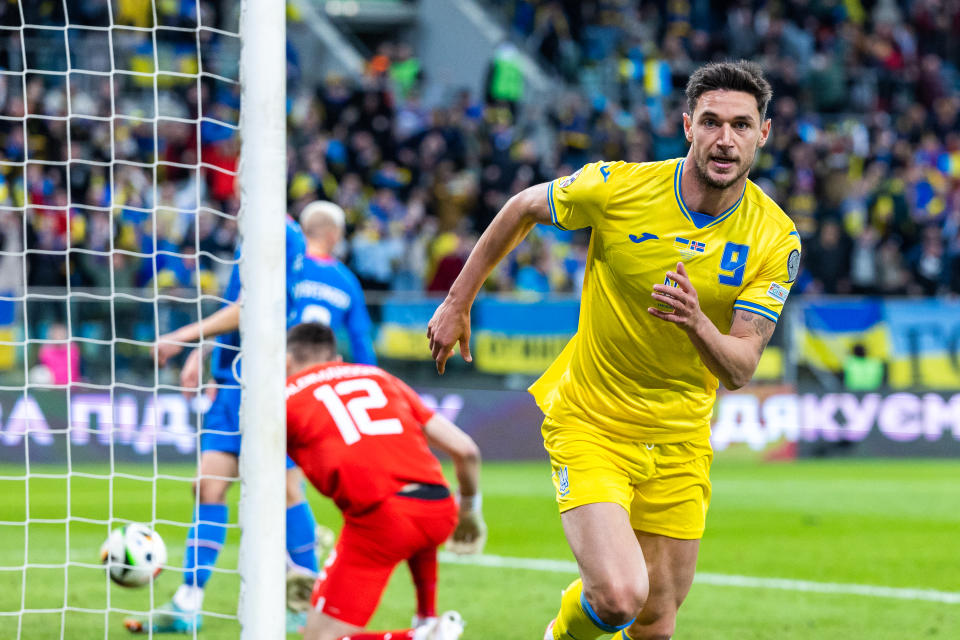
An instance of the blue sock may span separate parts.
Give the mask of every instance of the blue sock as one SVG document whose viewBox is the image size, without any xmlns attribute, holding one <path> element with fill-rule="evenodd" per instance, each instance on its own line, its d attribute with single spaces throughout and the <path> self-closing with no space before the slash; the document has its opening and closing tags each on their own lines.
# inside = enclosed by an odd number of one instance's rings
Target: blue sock
<svg viewBox="0 0 960 640">
<path fill-rule="evenodd" d="M 286 547 L 292 562 L 297 565 L 314 573 L 318 571 L 317 561 L 315 549 L 316 539 L 316 521 L 308 503 L 305 501 L 287 509 L 286 514 Z"/>
<path fill-rule="evenodd" d="M 209 568 L 215 564 L 226 537 L 226 524 L 228 520 L 228 507 L 224 504 L 199 504 L 194 512 L 194 525 L 188 532 L 184 562 L 184 584 L 203 588 L 212 573 Z"/>
</svg>

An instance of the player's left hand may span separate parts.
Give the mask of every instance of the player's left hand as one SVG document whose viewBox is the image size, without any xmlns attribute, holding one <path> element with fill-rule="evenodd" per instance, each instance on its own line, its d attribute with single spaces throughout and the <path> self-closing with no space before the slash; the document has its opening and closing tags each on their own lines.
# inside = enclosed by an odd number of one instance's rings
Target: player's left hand
<svg viewBox="0 0 960 640">
<path fill-rule="evenodd" d="M 690 281 L 689 276 L 682 262 L 677 264 L 676 271 L 667 272 L 666 277 L 677 285 L 655 284 L 651 296 L 653 300 L 671 306 L 672 312 L 653 307 L 647 309 L 648 313 L 658 318 L 675 324 L 687 331 L 695 331 L 704 316 L 700 308 L 697 292 Z"/>
<path fill-rule="evenodd" d="M 446 546 L 447 550 L 460 554 L 478 554 L 482 552 L 487 538 L 487 528 L 480 511 L 461 509 L 458 523 Z"/>
</svg>

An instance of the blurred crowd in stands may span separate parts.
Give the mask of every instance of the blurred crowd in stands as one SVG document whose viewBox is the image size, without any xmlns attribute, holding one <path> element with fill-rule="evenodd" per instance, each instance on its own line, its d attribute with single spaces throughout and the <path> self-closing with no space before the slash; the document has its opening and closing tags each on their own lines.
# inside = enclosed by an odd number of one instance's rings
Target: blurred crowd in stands
<svg viewBox="0 0 960 640">
<path fill-rule="evenodd" d="M 467 92 L 428 101 L 428 75 L 407 43 L 382 42 L 361 78 L 328 76 L 316 87 L 307 81 L 296 51 L 288 50 L 288 202 L 292 216 L 317 197 L 337 202 L 347 211 L 348 231 L 341 255 L 368 290 L 445 292 L 480 233 L 512 194 L 598 159 L 657 160 L 686 154 L 681 125 L 684 84 L 692 69 L 709 60 L 744 57 L 761 62 L 774 86 L 773 132 L 751 176 L 794 219 L 804 241 L 804 266 L 796 289 L 807 292 L 928 295 L 960 292 L 960 43 L 960 3 L 955 0 L 803 0 L 776 2 L 498 0 L 487 2 L 513 33 L 492 59 L 485 96 Z M 236 243 L 238 99 L 235 38 L 204 29 L 199 39 L 189 32 L 162 31 L 156 54 L 161 122 L 156 128 L 136 116 L 154 116 L 151 76 L 71 74 L 69 97 L 63 76 L 0 74 L 0 113 L 15 118 L 29 113 L 26 125 L 6 117 L 0 123 L 0 217 L 3 251 L 88 249 L 93 253 L 30 253 L 25 274 L 33 286 L 196 287 L 214 293 L 223 286 Z M 487 283 L 491 292 L 575 292 L 581 284 L 589 234 L 540 227 Z M 516 57 L 521 50 L 536 56 L 571 88 L 547 106 L 528 100 Z M 131 31 L 115 35 L 115 67 L 151 74 L 156 67 L 150 33 Z M 98 31 L 71 39 L 71 69 L 111 70 Z M 161 24 L 194 26 L 196 3 L 157 3 Z M 151 3 L 116 0 L 114 23 L 151 26 L 138 9 Z M 19 72 L 17 32 L 1 33 L 0 67 Z M 106 20 L 106 0 L 65 3 L 94 25 Z M 225 4 L 203 1 L 204 22 L 230 30 Z M 28 21 L 56 20 L 58 1 L 28 8 Z M 28 68 L 60 63 L 54 41 L 44 55 L 27 56 Z M 0 4 L 0 24 L 20 24 L 15 4 Z M 19 271 L 0 262 L 0 289 L 9 290 Z M 198 44 L 207 76 L 202 83 L 176 73 L 196 73 Z M 29 202 L 25 232 L 19 209 Z M 71 160 L 68 167 L 32 162 Z"/>
<path fill-rule="evenodd" d="M 558 159 L 571 164 L 600 157 L 652 161 L 685 153 L 679 114 L 686 109 L 681 92 L 691 71 L 704 62 L 724 58 L 746 58 L 761 62 L 774 88 L 772 136 L 750 175 L 795 221 L 804 241 L 804 268 L 795 290 L 826 293 L 915 294 L 960 293 L 960 39 L 960 2 L 927 0 L 821 0 L 714 2 L 659 2 L 544 0 L 494 0 L 519 41 L 527 44 L 529 52 L 554 62 L 558 73 L 581 86 L 589 102 L 559 113 L 561 143 L 572 138 Z"/>
</svg>

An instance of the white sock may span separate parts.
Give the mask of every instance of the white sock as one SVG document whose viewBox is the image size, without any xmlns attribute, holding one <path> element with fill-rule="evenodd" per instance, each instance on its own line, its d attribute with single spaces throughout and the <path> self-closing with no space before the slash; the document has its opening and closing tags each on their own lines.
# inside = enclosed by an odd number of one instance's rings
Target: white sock
<svg viewBox="0 0 960 640">
<path fill-rule="evenodd" d="M 436 623 L 420 626 L 414 629 L 413 640 L 427 640 Z"/>
<path fill-rule="evenodd" d="M 199 610 L 202 606 L 204 592 L 203 588 L 193 585 L 181 584 L 173 597 L 173 602 L 179 609 L 187 611 L 194 611 Z"/>
<path fill-rule="evenodd" d="M 414 615 L 412 619 L 411 626 L 415 629 L 422 626 L 434 623 L 438 619 L 436 616 L 430 617 L 422 617 L 418 615 Z"/>
</svg>

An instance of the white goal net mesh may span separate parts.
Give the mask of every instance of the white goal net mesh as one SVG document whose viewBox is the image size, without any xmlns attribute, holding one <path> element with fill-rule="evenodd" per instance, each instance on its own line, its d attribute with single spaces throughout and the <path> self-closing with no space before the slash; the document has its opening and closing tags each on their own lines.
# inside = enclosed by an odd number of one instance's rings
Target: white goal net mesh
<svg viewBox="0 0 960 640">
<path fill-rule="evenodd" d="M 239 3 L 201 0 L 13 0 L 0 6 L 0 638 L 124 638 L 123 618 L 146 615 L 168 599 L 181 582 L 184 541 L 193 518 L 192 480 L 198 463 L 202 415 L 217 387 L 205 382 L 199 390 L 180 388 L 178 363 L 158 369 L 150 350 L 159 335 L 218 309 L 234 261 L 239 203 L 235 182 L 239 142 Z M 128 589 L 109 582 L 98 553 L 109 531 L 130 521 L 154 527 L 166 541 L 169 558 L 163 574 L 146 588 Z M 203 608 L 205 626 L 237 638 L 237 529 L 232 523 Z"/>
</svg>

